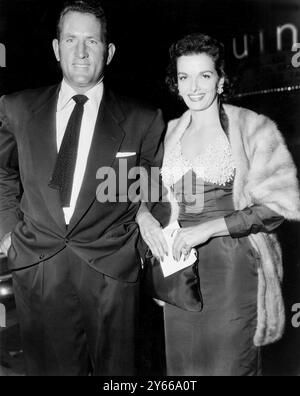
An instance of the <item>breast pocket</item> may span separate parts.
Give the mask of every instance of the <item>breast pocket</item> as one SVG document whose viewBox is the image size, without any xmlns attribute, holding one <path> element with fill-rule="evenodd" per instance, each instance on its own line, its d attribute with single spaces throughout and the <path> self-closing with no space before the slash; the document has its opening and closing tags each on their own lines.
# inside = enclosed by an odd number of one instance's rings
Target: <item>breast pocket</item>
<svg viewBox="0 0 300 396">
<path fill-rule="evenodd" d="M 139 159 L 137 154 L 127 154 L 123 154 L 123 152 L 121 156 L 117 156 L 114 162 L 113 166 L 115 175 L 116 189 L 116 196 L 117 202 L 126 202 L 136 200 L 139 194 L 140 178 L 140 174 Z"/>
</svg>

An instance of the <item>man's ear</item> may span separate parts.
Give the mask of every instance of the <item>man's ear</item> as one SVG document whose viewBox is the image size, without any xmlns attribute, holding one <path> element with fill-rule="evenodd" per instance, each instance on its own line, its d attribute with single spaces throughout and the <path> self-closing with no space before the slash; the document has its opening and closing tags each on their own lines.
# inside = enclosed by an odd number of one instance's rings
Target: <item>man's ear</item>
<svg viewBox="0 0 300 396">
<path fill-rule="evenodd" d="M 106 65 L 109 65 L 111 62 L 115 53 L 116 49 L 115 45 L 112 43 L 111 42 L 108 46 L 108 54 L 107 58 Z"/>
<path fill-rule="evenodd" d="M 53 48 L 55 56 L 58 62 L 60 61 L 59 48 L 59 44 L 58 39 L 54 39 L 52 43 Z"/>
</svg>

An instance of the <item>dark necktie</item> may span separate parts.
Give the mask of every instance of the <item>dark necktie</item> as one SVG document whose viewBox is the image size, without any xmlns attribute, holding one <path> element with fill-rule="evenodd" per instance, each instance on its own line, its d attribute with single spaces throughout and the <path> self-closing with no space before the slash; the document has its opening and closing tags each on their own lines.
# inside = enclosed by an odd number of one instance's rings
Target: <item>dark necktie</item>
<svg viewBox="0 0 300 396">
<path fill-rule="evenodd" d="M 85 95 L 76 95 L 72 98 L 76 103 L 69 119 L 57 158 L 55 166 L 51 180 L 48 187 L 59 190 L 60 194 L 62 207 L 69 207 L 71 198 L 72 187 L 77 155 L 79 138 L 82 120 L 84 109 L 84 105 L 88 99 Z"/>
</svg>

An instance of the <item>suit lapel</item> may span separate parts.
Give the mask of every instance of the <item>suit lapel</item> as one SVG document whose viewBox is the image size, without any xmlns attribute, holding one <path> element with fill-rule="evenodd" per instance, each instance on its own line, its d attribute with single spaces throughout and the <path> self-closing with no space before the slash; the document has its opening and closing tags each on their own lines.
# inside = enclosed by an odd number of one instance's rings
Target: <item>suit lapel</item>
<svg viewBox="0 0 300 396">
<path fill-rule="evenodd" d="M 59 192 L 49 187 L 48 184 L 52 175 L 57 156 L 56 127 L 56 111 L 58 96 L 60 85 L 57 85 L 49 94 L 48 98 L 38 109 L 33 112 L 28 125 L 30 137 L 30 145 L 32 152 L 32 156 L 35 166 L 38 183 L 44 197 L 45 204 L 53 218 L 63 231 L 65 228 L 64 215 L 61 206 Z"/>
<path fill-rule="evenodd" d="M 110 167 L 115 159 L 120 146 L 124 138 L 124 132 L 120 125 L 120 124 L 124 119 L 124 115 L 118 104 L 113 96 L 105 91 L 103 97 L 98 114 L 91 146 L 84 178 L 74 213 L 69 226 L 70 233 L 74 227 L 75 227 L 85 214 L 96 199 L 97 182 L 96 175 L 99 168 L 104 167 Z"/>
</svg>

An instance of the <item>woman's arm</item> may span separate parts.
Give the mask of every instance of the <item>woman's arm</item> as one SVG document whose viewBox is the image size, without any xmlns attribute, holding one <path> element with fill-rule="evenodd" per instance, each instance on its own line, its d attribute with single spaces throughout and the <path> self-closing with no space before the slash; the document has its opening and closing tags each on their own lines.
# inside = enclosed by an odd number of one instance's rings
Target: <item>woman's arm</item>
<svg viewBox="0 0 300 396">
<path fill-rule="evenodd" d="M 255 206 L 234 212 L 222 218 L 206 222 L 206 223 L 191 227 L 183 228 L 177 232 L 173 246 L 173 253 L 174 259 L 179 260 L 182 254 L 188 255 L 191 248 L 204 244 L 212 238 L 223 236 L 230 236 L 233 238 L 238 238 L 247 236 L 252 233 L 265 232 L 273 232 L 285 219 L 272 210 L 265 206 L 261 205 L 255 205 Z"/>
<path fill-rule="evenodd" d="M 183 253 L 187 258 L 192 248 L 203 244 L 209 240 L 214 237 L 225 236 L 229 236 L 229 231 L 226 224 L 224 217 L 206 222 L 202 224 L 190 227 L 182 228 L 177 231 L 173 244 L 173 256 L 175 260 L 179 261 Z"/>
<path fill-rule="evenodd" d="M 285 219 L 277 213 L 272 210 L 266 206 L 262 205 L 254 205 L 254 206 L 246 208 L 243 210 L 239 210 L 225 216 L 225 220 L 229 233 L 232 238 L 238 238 L 247 236 L 251 234 L 255 234 L 259 232 L 263 232 L 267 233 L 273 231 L 283 223 Z"/>
</svg>

